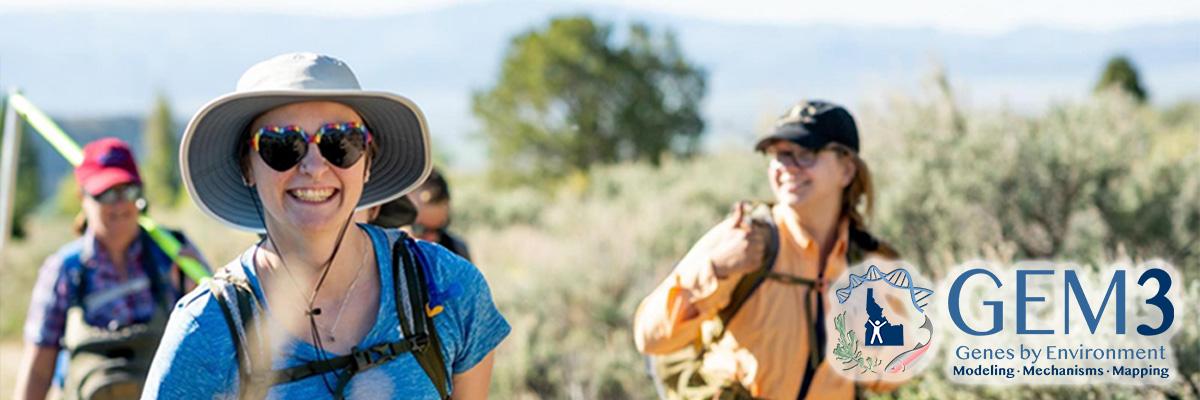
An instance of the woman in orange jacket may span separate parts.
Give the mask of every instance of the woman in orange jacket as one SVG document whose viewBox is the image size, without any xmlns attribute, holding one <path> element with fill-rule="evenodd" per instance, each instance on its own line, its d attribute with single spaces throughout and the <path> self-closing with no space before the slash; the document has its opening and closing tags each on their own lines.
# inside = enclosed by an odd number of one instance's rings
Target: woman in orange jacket
<svg viewBox="0 0 1200 400">
<path fill-rule="evenodd" d="M 738 204 L 733 216 L 716 225 L 701 238 L 662 283 L 640 303 L 635 320 L 635 339 L 638 350 L 647 355 L 670 355 L 691 344 L 704 347 L 698 356 L 699 376 L 721 388 L 716 397 L 853 399 L 855 383 L 836 374 L 824 358 L 825 289 L 847 268 L 851 252 L 857 257 L 867 252 L 894 259 L 896 252 L 867 233 L 863 215 L 870 210 L 874 192 L 869 169 L 858 155 L 859 141 L 854 119 L 842 106 L 822 101 L 802 101 L 777 121 L 775 129 L 757 143 L 756 149 L 769 157 L 768 178 L 776 201 L 768 210 L 777 232 L 777 253 L 764 254 L 771 236 L 764 226 L 747 222 L 745 204 Z M 735 289 L 743 277 L 764 267 L 763 262 L 773 258 L 772 274 L 759 285 L 723 326 L 724 333 L 701 345 L 702 329 L 730 304 Z M 670 388 L 671 397 L 689 397 Z"/>
</svg>

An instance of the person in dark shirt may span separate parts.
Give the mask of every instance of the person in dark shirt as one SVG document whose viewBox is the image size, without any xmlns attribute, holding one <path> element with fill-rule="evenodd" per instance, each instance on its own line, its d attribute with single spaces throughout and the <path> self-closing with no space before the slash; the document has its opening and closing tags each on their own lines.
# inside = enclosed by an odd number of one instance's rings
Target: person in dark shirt
<svg viewBox="0 0 1200 400">
<path fill-rule="evenodd" d="M 448 183 L 438 170 L 434 169 L 422 184 L 410 197 L 418 212 L 415 220 L 411 225 L 409 230 L 414 237 L 439 244 L 469 261 L 471 260 L 469 249 L 466 243 L 456 235 L 448 230 L 451 220 L 451 196 Z"/>
</svg>

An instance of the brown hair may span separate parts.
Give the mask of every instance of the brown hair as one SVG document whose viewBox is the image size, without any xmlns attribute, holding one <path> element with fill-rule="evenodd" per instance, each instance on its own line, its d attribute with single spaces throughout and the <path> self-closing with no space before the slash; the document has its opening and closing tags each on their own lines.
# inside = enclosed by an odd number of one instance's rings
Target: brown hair
<svg viewBox="0 0 1200 400">
<path fill-rule="evenodd" d="M 900 258 L 897 250 L 889 244 L 874 237 L 867 229 L 866 218 L 872 214 L 875 200 L 875 191 L 870 170 L 865 162 L 855 151 L 835 143 L 830 145 L 834 149 L 851 160 L 855 166 L 855 174 L 851 183 L 843 189 L 842 198 L 842 214 L 847 216 L 850 220 L 850 226 L 849 239 L 857 246 L 865 252 L 873 252 L 883 257 L 893 259 Z"/>
<path fill-rule="evenodd" d="M 80 210 L 73 219 L 72 226 L 72 230 L 75 232 L 77 236 L 82 236 L 86 231 L 88 226 L 88 222 L 86 216 L 82 210 Z"/>
</svg>

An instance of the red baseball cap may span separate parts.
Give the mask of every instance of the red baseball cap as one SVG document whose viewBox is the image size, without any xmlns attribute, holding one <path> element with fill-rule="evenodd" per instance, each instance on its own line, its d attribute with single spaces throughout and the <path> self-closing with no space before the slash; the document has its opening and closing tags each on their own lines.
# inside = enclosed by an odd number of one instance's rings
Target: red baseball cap
<svg viewBox="0 0 1200 400">
<path fill-rule="evenodd" d="M 83 161 L 74 171 L 77 184 L 88 195 L 95 196 L 115 186 L 130 183 L 140 185 L 142 184 L 135 160 L 128 144 L 118 138 L 106 137 L 89 143 L 83 149 Z"/>
</svg>

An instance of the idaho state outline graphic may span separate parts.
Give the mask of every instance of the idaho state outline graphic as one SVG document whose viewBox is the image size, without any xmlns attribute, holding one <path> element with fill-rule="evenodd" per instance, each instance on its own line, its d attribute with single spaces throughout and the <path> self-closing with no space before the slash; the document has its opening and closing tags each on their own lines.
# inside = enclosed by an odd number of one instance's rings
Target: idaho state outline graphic
<svg viewBox="0 0 1200 400">
<path fill-rule="evenodd" d="M 910 266 L 902 263 L 890 263 L 872 262 L 850 268 L 830 286 L 836 289 L 828 294 L 830 306 L 826 326 L 833 329 L 825 335 L 831 340 L 826 345 L 826 356 L 834 370 L 845 377 L 858 381 L 900 381 L 909 379 L 928 365 L 933 357 L 928 351 L 934 347 L 934 330 L 929 306 L 934 299 L 931 283 Z"/>
</svg>

